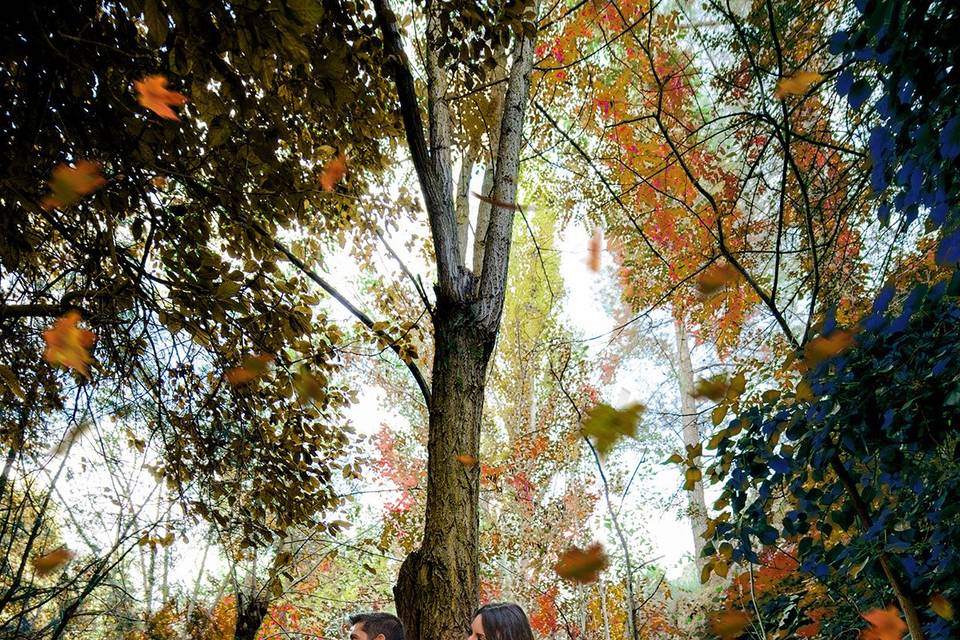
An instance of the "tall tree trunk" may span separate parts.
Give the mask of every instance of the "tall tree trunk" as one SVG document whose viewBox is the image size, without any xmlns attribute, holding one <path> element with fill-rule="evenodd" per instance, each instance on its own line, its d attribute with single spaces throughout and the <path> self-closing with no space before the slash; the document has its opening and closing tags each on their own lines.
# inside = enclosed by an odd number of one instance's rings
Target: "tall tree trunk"
<svg viewBox="0 0 960 640">
<path fill-rule="evenodd" d="M 436 343 L 432 379 L 433 393 L 429 419 L 427 497 L 424 535 L 420 548 L 408 556 L 401 566 L 394 592 L 397 609 L 411 640 L 461 639 L 478 598 L 479 465 L 464 465 L 457 456 L 478 457 L 481 416 L 487 367 L 496 335 L 479 325 L 467 305 L 440 300 L 437 304 L 434 323 Z"/>
<path fill-rule="evenodd" d="M 242 590 L 238 590 L 236 601 L 237 610 L 234 640 L 254 640 L 268 611 L 268 602 L 250 595 L 249 599 L 245 598 Z"/>
<path fill-rule="evenodd" d="M 699 430 L 696 403 L 694 397 L 693 370 L 687 332 L 682 318 L 675 317 L 674 322 L 678 356 L 678 374 L 683 426 L 683 440 L 685 445 L 694 446 L 701 442 Z M 706 530 L 707 510 L 702 482 L 696 482 L 693 490 L 688 492 L 688 515 L 694 542 L 696 564 L 698 571 L 702 571 L 706 559 L 702 557 L 702 551 L 706 543 L 702 535 Z"/>
</svg>

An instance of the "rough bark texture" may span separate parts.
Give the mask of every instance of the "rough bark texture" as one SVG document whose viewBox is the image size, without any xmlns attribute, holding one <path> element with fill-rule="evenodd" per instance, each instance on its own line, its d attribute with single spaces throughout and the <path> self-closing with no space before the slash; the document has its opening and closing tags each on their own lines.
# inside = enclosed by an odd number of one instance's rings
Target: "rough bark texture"
<svg viewBox="0 0 960 640">
<path fill-rule="evenodd" d="M 398 613 L 406 626 L 406 637 L 412 640 L 460 640 L 478 597 L 479 465 L 466 466 L 456 458 L 462 454 L 478 458 L 481 415 L 487 366 L 493 348 L 495 334 L 479 325 L 468 305 L 439 300 L 434 321 L 436 340 L 433 373 L 433 394 L 429 419 L 427 499 L 424 536 L 420 549 L 408 556 L 401 567 L 394 593 Z"/>
<path fill-rule="evenodd" d="M 678 371 L 683 427 L 684 445 L 695 446 L 701 441 L 698 425 L 696 403 L 693 396 L 694 391 L 692 362 L 687 333 L 682 319 L 674 318 L 678 357 Z M 706 542 L 702 535 L 706 530 L 706 520 L 707 512 L 702 482 L 696 482 L 693 491 L 687 492 L 688 498 L 689 519 L 695 547 L 695 561 L 700 572 L 707 561 L 701 555 Z"/>
</svg>

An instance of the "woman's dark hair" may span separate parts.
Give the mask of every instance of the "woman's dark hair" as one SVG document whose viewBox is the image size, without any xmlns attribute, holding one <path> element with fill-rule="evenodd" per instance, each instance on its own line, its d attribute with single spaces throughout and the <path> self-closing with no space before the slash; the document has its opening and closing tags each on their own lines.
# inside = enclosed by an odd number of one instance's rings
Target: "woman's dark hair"
<svg viewBox="0 0 960 640">
<path fill-rule="evenodd" d="M 527 616 L 522 608 L 514 603 L 490 603 L 479 608 L 475 614 L 480 616 L 486 640 L 533 640 L 533 634 Z"/>
</svg>

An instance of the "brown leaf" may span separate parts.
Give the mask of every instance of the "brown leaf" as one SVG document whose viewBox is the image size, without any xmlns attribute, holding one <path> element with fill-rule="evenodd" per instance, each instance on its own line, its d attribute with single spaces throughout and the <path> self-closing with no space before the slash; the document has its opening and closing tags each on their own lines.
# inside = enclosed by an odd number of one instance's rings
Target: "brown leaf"
<svg viewBox="0 0 960 640">
<path fill-rule="evenodd" d="M 493 205 L 492 206 L 514 210 L 518 209 L 520 205 L 513 203 L 509 203 L 497 200 L 491 197 L 483 196 L 475 192 L 470 193 L 480 201 Z"/>
<path fill-rule="evenodd" d="M 99 163 L 87 160 L 79 160 L 74 167 L 65 164 L 61 164 L 54 169 L 49 184 L 51 192 L 42 202 L 43 208 L 48 211 L 56 208 L 63 209 L 73 204 L 85 196 L 99 189 L 106 183 L 106 179 L 101 175 Z"/>
<path fill-rule="evenodd" d="M 152 111 L 163 118 L 171 120 L 179 120 L 178 115 L 170 108 L 174 106 L 181 107 L 188 101 L 187 97 L 181 94 L 167 89 L 168 79 L 161 75 L 151 75 L 133 83 L 138 96 L 138 101 L 140 105 Z"/>
<path fill-rule="evenodd" d="M 573 546 L 561 555 L 555 569 L 558 575 L 565 579 L 584 584 L 594 582 L 599 578 L 599 573 L 608 566 L 608 561 L 602 546 L 598 542 L 584 550 Z"/>
<path fill-rule="evenodd" d="M 713 615 L 710 620 L 710 629 L 723 640 L 732 640 L 740 636 L 750 624 L 750 617 L 747 613 L 737 610 L 726 610 Z"/>
<path fill-rule="evenodd" d="M 52 573 L 65 564 L 74 557 L 74 553 L 65 547 L 60 548 L 45 555 L 36 557 L 32 559 L 35 574 L 39 577 L 43 577 Z"/>
</svg>

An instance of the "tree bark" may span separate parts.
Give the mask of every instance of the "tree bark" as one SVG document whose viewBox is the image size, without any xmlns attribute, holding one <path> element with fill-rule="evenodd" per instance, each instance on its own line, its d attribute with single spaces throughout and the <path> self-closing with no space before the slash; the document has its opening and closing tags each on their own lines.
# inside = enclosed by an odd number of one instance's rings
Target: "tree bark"
<svg viewBox="0 0 960 640">
<path fill-rule="evenodd" d="M 424 535 L 420 548 L 408 556 L 401 566 L 394 592 L 397 611 L 406 626 L 406 636 L 411 640 L 461 640 L 478 599 L 479 464 L 466 465 L 458 460 L 459 455 L 478 457 L 481 416 L 487 367 L 494 343 L 495 333 L 480 325 L 473 316 L 470 306 L 439 298 L 434 321 L 436 343 L 432 378 L 433 394 L 429 417 L 427 498 Z"/>
<path fill-rule="evenodd" d="M 701 442 L 698 424 L 696 404 L 694 397 L 693 370 L 687 332 L 682 318 L 675 317 L 674 322 L 678 356 L 678 374 L 683 426 L 683 440 L 685 445 L 694 447 Z M 694 542 L 696 565 L 699 573 L 707 560 L 701 556 L 705 541 L 702 534 L 706 531 L 706 522 L 707 512 L 702 482 L 697 482 L 693 490 L 688 492 L 688 515 Z"/>
<path fill-rule="evenodd" d="M 244 598 L 242 590 L 238 590 L 236 601 L 237 608 L 234 640 L 254 640 L 262 624 L 268 610 L 268 603 L 253 596 L 248 601 Z"/>
</svg>

